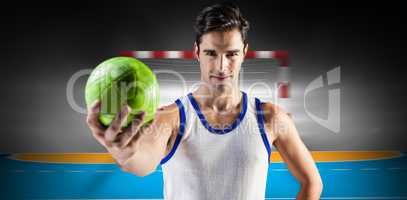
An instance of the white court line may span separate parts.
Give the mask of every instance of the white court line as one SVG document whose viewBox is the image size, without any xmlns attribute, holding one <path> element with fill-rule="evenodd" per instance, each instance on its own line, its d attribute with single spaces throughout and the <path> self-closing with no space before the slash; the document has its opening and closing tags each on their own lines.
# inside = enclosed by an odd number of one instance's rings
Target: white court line
<svg viewBox="0 0 407 200">
<path fill-rule="evenodd" d="M 26 172 L 28 171 L 24 170 L 20 170 L 16 169 L 18 170 L 11 170 L 11 172 L 21 173 Z"/>
<path fill-rule="evenodd" d="M 44 173 L 52 173 L 57 171 L 54 170 L 37 170 L 37 172 Z"/>
<path fill-rule="evenodd" d="M 348 200 L 355 199 L 363 200 L 366 199 L 407 199 L 407 196 L 367 196 L 365 197 L 322 197 L 319 199 L 339 199 L 337 200 L 344 199 L 350 199 Z M 165 200 L 163 199 L 82 199 L 76 198 L 78 199 L 46 199 L 49 200 Z M 297 199 L 294 197 L 277 197 L 273 198 L 265 198 L 265 200 L 280 199 Z M 32 200 L 46 200 L 44 199 L 29 199 Z"/>
<path fill-rule="evenodd" d="M 84 172 L 86 171 L 80 170 L 64 170 L 64 172 L 71 173 L 77 173 Z"/>
<path fill-rule="evenodd" d="M 288 169 L 272 169 L 272 171 L 288 171 Z"/>
<path fill-rule="evenodd" d="M 89 172 L 108 173 L 113 173 L 116 171 L 114 170 L 87 170 L 89 171 L 83 170 L 63 170 L 63 172 L 68 173 L 84 173 Z M 335 171 L 351 171 L 354 169 L 348 168 L 334 168 L 332 169 L 328 169 L 326 170 Z M 56 170 L 36 170 L 31 172 L 46 173 L 53 173 L 58 171 Z M 381 169 L 377 168 L 361 168 L 358 170 L 365 171 L 377 171 Z M 31 171 L 15 169 L 17 170 L 10 170 L 11 172 L 18 173 L 30 172 Z M 401 170 L 405 168 L 396 167 L 393 167 L 391 168 L 385 168 L 388 170 Z M 279 169 L 270 169 L 273 171 L 290 171 L 287 169 L 281 168 Z M 161 170 L 157 170 L 154 172 L 162 173 L 162 171 Z"/>
<path fill-rule="evenodd" d="M 377 168 L 362 168 L 359 170 L 364 170 L 368 171 L 373 170 L 380 170 Z"/>
<path fill-rule="evenodd" d="M 113 170 L 95 170 L 95 172 L 104 173 L 112 173 L 115 171 Z"/>
<path fill-rule="evenodd" d="M 353 169 L 347 168 L 338 168 L 336 169 L 331 169 L 329 170 L 336 171 L 349 171 Z"/>
<path fill-rule="evenodd" d="M 401 168 L 399 167 L 394 167 L 390 168 L 386 168 L 389 170 L 401 170 Z"/>
<path fill-rule="evenodd" d="M 381 197 L 379 196 L 377 197 L 373 196 L 371 197 L 320 197 L 320 199 L 407 199 L 407 196 L 397 196 L 391 197 L 385 196 Z M 297 199 L 293 197 L 291 198 L 265 198 L 266 200 L 269 199 Z"/>
</svg>

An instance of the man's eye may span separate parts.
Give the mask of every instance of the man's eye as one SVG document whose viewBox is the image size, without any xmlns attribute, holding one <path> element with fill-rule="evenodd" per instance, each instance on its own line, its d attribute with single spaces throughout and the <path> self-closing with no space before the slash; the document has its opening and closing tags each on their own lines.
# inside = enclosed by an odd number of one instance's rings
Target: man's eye
<svg viewBox="0 0 407 200">
<path fill-rule="evenodd" d="M 211 56 L 216 56 L 216 53 L 214 52 L 206 52 L 206 55 Z"/>
<path fill-rule="evenodd" d="M 233 53 L 231 53 L 226 56 L 230 57 L 233 56 L 237 56 L 239 54 L 235 52 Z"/>
</svg>

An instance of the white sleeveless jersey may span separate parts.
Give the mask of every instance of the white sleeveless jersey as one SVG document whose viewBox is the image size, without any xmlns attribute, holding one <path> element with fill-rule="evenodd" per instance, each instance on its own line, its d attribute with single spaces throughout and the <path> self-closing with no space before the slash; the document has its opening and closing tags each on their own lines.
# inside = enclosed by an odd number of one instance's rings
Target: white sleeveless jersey
<svg viewBox="0 0 407 200">
<path fill-rule="evenodd" d="M 179 132 L 173 147 L 169 154 L 161 161 L 164 183 L 164 190 L 163 192 L 165 200 L 265 200 L 265 194 L 267 175 L 270 162 L 270 146 L 268 142 L 263 123 L 263 118 L 260 107 L 261 102 L 256 98 L 248 97 L 246 93 L 242 92 L 243 105 L 239 117 L 230 126 L 223 129 L 217 129 L 210 126 L 201 112 L 197 103 L 191 93 L 177 100 L 176 102 L 180 112 L 180 125 Z"/>
</svg>

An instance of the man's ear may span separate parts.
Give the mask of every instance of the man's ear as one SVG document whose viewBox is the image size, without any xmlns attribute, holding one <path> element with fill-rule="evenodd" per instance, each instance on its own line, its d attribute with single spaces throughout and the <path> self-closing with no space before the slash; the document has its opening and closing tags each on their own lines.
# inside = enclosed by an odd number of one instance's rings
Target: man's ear
<svg viewBox="0 0 407 200">
<path fill-rule="evenodd" d="M 199 51 L 200 51 L 199 47 L 195 41 L 193 48 L 193 51 L 194 55 L 197 59 L 199 63 Z"/>
<path fill-rule="evenodd" d="M 247 42 L 244 47 L 244 51 L 243 49 L 244 53 L 244 55 L 245 57 L 248 51 L 248 47 L 249 45 Z"/>
</svg>

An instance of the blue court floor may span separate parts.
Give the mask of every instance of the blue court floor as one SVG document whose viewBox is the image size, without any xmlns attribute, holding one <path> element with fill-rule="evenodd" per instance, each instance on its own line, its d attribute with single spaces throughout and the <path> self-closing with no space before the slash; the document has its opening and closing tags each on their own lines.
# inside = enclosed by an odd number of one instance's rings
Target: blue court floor
<svg viewBox="0 0 407 200">
<path fill-rule="evenodd" d="M 160 167 L 155 173 L 143 178 L 124 172 L 114 164 L 66 164 L 30 162 L 8 159 L 6 154 L 0 156 L 1 176 L 0 199 L 4 200 L 25 199 L 162 199 L 163 182 Z M 407 199 L 407 185 L 405 181 L 407 177 L 407 156 L 403 152 L 400 157 L 388 159 L 361 161 L 339 162 L 316 162 L 324 183 L 324 188 L 321 199 L 375 199 Z M 286 163 L 271 163 L 269 170 L 266 192 L 266 199 L 294 199 L 299 189 L 299 184 L 287 169 Z"/>
</svg>

